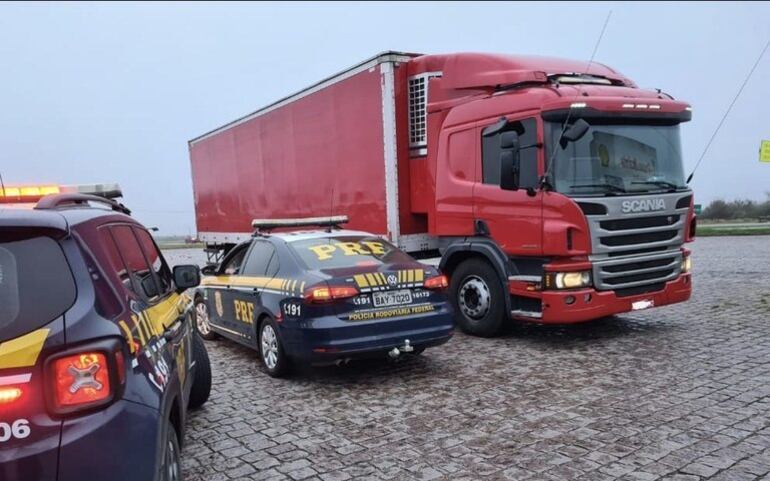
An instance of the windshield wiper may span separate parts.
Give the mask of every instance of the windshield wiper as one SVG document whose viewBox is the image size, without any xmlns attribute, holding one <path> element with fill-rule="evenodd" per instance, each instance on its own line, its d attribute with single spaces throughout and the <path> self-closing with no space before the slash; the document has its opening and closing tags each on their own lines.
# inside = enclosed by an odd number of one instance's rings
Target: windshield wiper
<svg viewBox="0 0 770 481">
<path fill-rule="evenodd" d="M 610 191 L 615 192 L 626 193 L 627 191 L 623 188 L 613 184 L 605 183 L 597 183 L 595 184 L 579 184 L 571 185 L 570 188 L 592 188 L 590 187 L 597 188 L 604 188 Z"/>
<path fill-rule="evenodd" d="M 654 181 L 634 181 L 630 184 L 639 184 L 654 185 L 671 189 L 675 190 L 680 189 L 685 187 L 666 181 L 662 180 L 658 180 Z"/>
</svg>

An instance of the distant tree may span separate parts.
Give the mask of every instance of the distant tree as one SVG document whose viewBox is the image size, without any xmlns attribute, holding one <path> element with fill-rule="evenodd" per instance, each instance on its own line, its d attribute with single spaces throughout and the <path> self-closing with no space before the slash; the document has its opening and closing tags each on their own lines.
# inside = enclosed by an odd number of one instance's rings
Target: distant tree
<svg viewBox="0 0 770 481">
<path fill-rule="evenodd" d="M 719 199 L 711 202 L 702 212 L 701 217 L 705 219 L 728 219 L 732 218 L 732 211 L 728 203 L 723 200 Z"/>
</svg>

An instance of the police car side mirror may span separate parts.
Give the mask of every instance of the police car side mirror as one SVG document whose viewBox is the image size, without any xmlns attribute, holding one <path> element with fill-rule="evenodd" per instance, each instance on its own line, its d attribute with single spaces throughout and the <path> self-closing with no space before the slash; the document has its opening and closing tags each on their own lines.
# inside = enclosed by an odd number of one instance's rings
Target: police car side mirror
<svg viewBox="0 0 770 481">
<path fill-rule="evenodd" d="M 173 267 L 173 273 L 174 283 L 178 291 L 181 291 L 198 286 L 200 284 L 201 272 L 200 268 L 196 265 L 181 265 Z"/>
</svg>

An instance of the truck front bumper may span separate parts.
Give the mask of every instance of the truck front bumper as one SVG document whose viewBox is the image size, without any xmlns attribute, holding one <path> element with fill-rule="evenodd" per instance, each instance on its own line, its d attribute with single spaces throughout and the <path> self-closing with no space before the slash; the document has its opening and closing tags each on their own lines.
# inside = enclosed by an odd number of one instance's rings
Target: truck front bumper
<svg viewBox="0 0 770 481">
<path fill-rule="evenodd" d="M 684 273 L 674 280 L 667 282 L 662 289 L 652 292 L 620 297 L 613 291 L 599 291 L 592 288 L 557 291 L 542 291 L 538 293 L 541 300 L 542 310 L 540 317 L 521 315 L 515 312 L 511 316 L 517 319 L 547 324 L 569 324 L 583 322 L 645 308 L 657 307 L 686 301 L 690 298 L 692 290 L 691 273 Z"/>
</svg>

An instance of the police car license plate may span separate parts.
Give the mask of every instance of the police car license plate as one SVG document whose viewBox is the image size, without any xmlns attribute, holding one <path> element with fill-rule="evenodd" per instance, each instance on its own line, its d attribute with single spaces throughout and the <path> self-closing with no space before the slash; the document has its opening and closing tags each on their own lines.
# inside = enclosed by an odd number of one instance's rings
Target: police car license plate
<svg viewBox="0 0 770 481">
<path fill-rule="evenodd" d="M 372 293 L 373 303 L 374 307 L 382 307 L 400 305 L 412 303 L 412 294 L 410 290 L 395 290 L 397 291 L 377 292 Z"/>
</svg>

